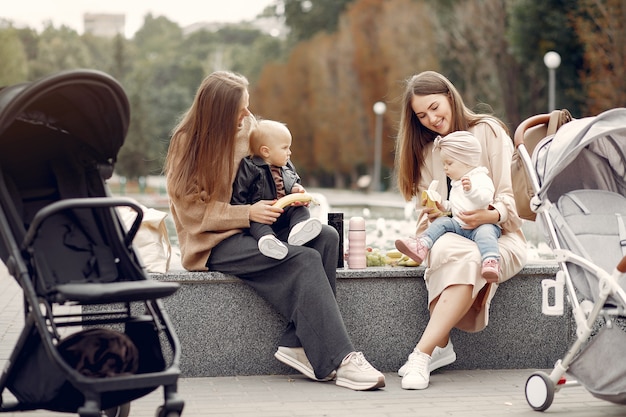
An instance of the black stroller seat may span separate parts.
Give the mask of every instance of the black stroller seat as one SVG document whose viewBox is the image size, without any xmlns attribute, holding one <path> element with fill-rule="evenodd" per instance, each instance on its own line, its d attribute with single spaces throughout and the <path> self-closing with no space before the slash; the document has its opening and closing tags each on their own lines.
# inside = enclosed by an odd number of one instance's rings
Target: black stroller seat
<svg viewBox="0 0 626 417">
<path fill-rule="evenodd" d="M 9 389 L 18 402 L 0 402 L 0 412 L 40 409 L 76 413 L 82 417 L 97 417 L 106 409 L 108 415 L 128 416 L 131 401 L 163 385 L 164 403 L 157 411 L 157 416 L 180 416 L 184 404 L 177 394 L 180 353 L 179 341 L 163 308 L 161 299 L 175 293 L 179 284 L 154 280 L 148 276 L 131 244 L 143 218 L 142 207 L 134 199 L 110 196 L 105 181 L 111 176 L 118 152 L 124 141 L 129 121 L 129 105 L 123 89 L 113 78 L 99 71 L 73 69 L 38 80 L 0 89 L 0 257 L 24 292 L 25 325 L 0 380 L 0 390 Z M 68 353 L 93 359 L 97 354 L 82 350 L 99 344 L 121 347 L 111 355 L 124 358 L 127 347 L 132 354 L 127 358 L 133 366 L 99 372 L 83 367 L 79 369 L 67 360 Z M 116 210 L 121 205 L 138 212 L 133 225 L 127 231 Z M 63 310 L 64 305 L 80 306 L 79 312 L 69 314 Z M 62 337 L 60 328 L 66 328 L 70 336 Z"/>
</svg>

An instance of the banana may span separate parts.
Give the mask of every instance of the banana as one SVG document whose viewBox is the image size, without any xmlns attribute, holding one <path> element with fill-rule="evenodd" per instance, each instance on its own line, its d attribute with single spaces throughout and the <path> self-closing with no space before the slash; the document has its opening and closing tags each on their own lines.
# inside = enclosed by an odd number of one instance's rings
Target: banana
<svg viewBox="0 0 626 417">
<path fill-rule="evenodd" d="M 430 207 L 434 209 L 433 212 L 436 213 L 443 214 L 438 208 L 436 203 L 438 202 L 441 203 L 441 195 L 436 191 L 439 181 L 434 179 L 430 184 L 427 190 L 422 191 L 422 200 L 426 200 L 425 207 Z"/>
<path fill-rule="evenodd" d="M 284 208 L 289 206 L 296 202 L 306 203 L 317 204 L 317 203 L 311 194 L 305 193 L 293 193 L 285 196 L 277 200 L 273 205 L 275 207 Z"/>
<path fill-rule="evenodd" d="M 386 256 L 390 258 L 394 258 L 398 259 L 402 257 L 402 253 L 397 250 L 390 250 L 386 252 Z"/>
</svg>

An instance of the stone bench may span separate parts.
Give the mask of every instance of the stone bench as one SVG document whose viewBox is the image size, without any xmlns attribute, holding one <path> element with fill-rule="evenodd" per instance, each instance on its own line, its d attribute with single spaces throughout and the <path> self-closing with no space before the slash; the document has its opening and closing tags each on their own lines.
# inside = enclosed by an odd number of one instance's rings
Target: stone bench
<svg viewBox="0 0 626 417">
<path fill-rule="evenodd" d="M 181 283 L 181 287 L 174 295 L 164 300 L 166 310 L 180 339 L 182 347 L 181 369 L 185 377 L 246 375 L 293 374 L 293 370 L 274 359 L 273 355 L 286 321 L 239 278 L 215 272 L 189 272 L 181 270 L 172 270 L 165 275 L 153 274 L 154 279 Z M 452 339 L 459 359 L 447 369 L 500 369 L 551 368 L 571 344 L 572 327 L 571 310 L 565 309 L 564 316 L 546 316 L 541 311 L 542 292 L 541 280 L 554 277 L 558 267 L 551 264 L 527 265 L 518 275 L 500 286 L 491 306 L 490 324 L 483 332 L 469 333 L 453 330 Z M 357 349 L 363 351 L 370 362 L 383 372 L 394 372 L 401 366 L 416 343 L 428 320 L 427 295 L 423 278 L 424 268 L 388 267 L 370 267 L 362 270 L 338 269 L 337 298 L 348 331 Z"/>
</svg>

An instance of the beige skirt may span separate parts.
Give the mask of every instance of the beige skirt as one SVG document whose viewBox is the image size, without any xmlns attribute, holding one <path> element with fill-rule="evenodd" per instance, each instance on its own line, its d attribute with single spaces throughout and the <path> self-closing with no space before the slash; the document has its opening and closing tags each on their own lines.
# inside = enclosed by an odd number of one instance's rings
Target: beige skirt
<svg viewBox="0 0 626 417">
<path fill-rule="evenodd" d="M 488 325 L 490 303 L 498 288 L 498 284 L 487 284 L 480 274 L 482 264 L 480 254 L 476 245 L 473 241 L 453 233 L 447 233 L 436 241 L 427 258 L 427 267 L 424 277 L 428 292 L 428 301 L 429 305 L 450 285 L 471 285 L 473 289 L 474 304 L 464 318 L 455 327 L 467 332 L 477 332 L 484 329 Z M 520 229 L 517 233 L 504 233 L 498 240 L 500 256 L 501 274 L 500 283 L 509 279 L 517 274 L 525 266 L 527 247 L 523 234 Z"/>
</svg>

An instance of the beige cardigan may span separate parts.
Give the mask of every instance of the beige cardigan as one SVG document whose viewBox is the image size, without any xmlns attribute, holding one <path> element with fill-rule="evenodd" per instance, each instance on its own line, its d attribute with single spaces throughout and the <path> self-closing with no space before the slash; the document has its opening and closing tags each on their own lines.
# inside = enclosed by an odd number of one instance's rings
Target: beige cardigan
<svg viewBox="0 0 626 417">
<path fill-rule="evenodd" d="M 231 186 L 231 192 L 219 200 L 209 201 L 205 193 L 189 195 L 179 199 L 170 194 L 170 209 L 178 237 L 181 253 L 181 262 L 183 267 L 190 271 L 207 271 L 206 263 L 212 250 L 218 243 L 250 226 L 249 217 L 250 205 L 230 205 L 232 190 Z M 234 167 L 238 167 L 239 163 L 249 152 L 249 137 L 252 121 L 252 116 L 245 118 L 236 138 L 237 142 L 235 152 Z M 232 179 L 223 178 L 232 184 L 237 170 L 235 168 Z"/>
<path fill-rule="evenodd" d="M 469 130 L 480 140 L 483 151 L 480 164 L 487 167 L 494 182 L 495 192 L 493 207 L 501 214 L 499 224 L 502 228 L 502 237 L 498 240 L 501 259 L 501 282 L 511 278 L 522 269 L 526 261 L 526 241 L 521 229 L 522 220 L 518 217 L 513 196 L 510 168 L 510 163 L 514 149 L 511 139 L 501 126 L 494 122 L 482 122 Z M 429 294 L 429 305 L 449 285 L 450 277 L 463 277 L 469 274 L 475 274 L 473 278 L 476 283 L 473 294 L 476 299 L 474 306 L 457 327 L 463 330 L 472 332 L 482 330 L 488 323 L 488 315 L 490 303 L 499 284 L 485 285 L 486 281 L 480 277 L 481 258 L 475 243 L 458 235 L 449 233 L 437 240 L 427 258 L 428 266 L 424 276 Z M 438 191 L 444 200 L 448 196 L 446 177 L 438 152 L 433 152 L 433 143 L 425 149 L 426 155 L 419 186 L 419 193 L 427 188 L 434 179 L 439 181 Z M 427 216 L 423 214 L 418 200 L 418 212 L 417 235 L 425 230 L 428 224 Z"/>
</svg>

